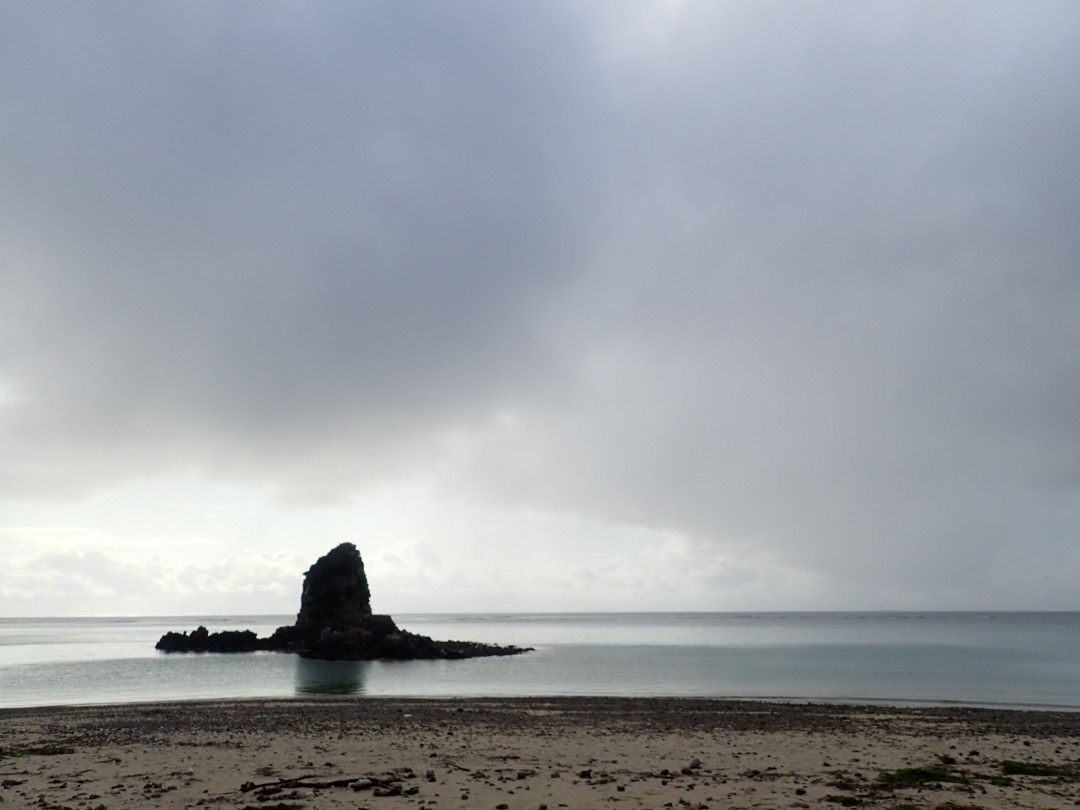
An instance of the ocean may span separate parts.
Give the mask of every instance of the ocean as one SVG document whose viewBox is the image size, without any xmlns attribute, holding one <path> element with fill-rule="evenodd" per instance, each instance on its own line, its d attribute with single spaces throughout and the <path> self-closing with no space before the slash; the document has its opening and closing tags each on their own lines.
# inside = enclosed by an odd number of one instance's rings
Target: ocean
<svg viewBox="0 0 1080 810">
<path fill-rule="evenodd" d="M 315 662 L 284 653 L 162 655 L 153 646 L 164 632 L 206 626 L 212 631 L 249 628 L 264 636 L 293 616 L 244 616 L 0 619 L 0 707 L 12 707 L 326 695 L 441 697 L 586 696 L 669 696 L 912 705 L 959 705 L 1080 710 L 1080 613 L 673 613 L 397 615 L 401 627 L 430 637 L 535 647 L 526 655 L 453 661 L 371 662 Z"/>
</svg>

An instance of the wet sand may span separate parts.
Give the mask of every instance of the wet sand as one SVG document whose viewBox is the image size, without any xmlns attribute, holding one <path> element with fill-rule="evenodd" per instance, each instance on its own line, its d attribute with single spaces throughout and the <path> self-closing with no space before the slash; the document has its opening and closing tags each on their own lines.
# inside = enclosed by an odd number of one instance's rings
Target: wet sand
<svg viewBox="0 0 1080 810">
<path fill-rule="evenodd" d="M 280 810 L 351 808 L 470 808 L 552 810 L 556 808 L 820 808 L 850 806 L 893 808 L 1062 808 L 1080 803 L 1080 714 L 947 708 L 926 709 L 667 699 L 514 699 L 432 700 L 327 698 L 311 700 L 243 701 L 1 710 L 0 718 L 0 804 L 4 808 L 262 808 Z M 1037 770 L 1036 764 L 1051 769 L 1046 774 L 1006 774 L 1010 770 Z"/>
</svg>

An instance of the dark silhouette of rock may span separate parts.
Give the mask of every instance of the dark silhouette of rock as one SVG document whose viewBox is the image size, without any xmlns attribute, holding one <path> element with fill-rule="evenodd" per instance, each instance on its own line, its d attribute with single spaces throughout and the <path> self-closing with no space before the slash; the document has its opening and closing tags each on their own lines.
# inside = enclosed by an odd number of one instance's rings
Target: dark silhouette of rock
<svg viewBox="0 0 1080 810">
<path fill-rule="evenodd" d="M 373 615 L 370 617 L 369 628 L 376 636 L 382 637 L 391 635 L 400 631 L 393 619 L 388 615 Z"/>
<path fill-rule="evenodd" d="M 267 648 L 252 630 L 226 631 L 210 634 L 205 626 L 200 626 L 190 634 L 173 632 L 166 633 L 159 641 L 155 648 L 171 652 L 252 652 Z"/>
<path fill-rule="evenodd" d="M 210 633 L 202 626 L 190 633 L 168 632 L 157 642 L 156 649 L 165 652 L 243 652 L 266 651 L 293 652 L 307 658 L 328 660 L 421 659 L 454 659 L 518 654 L 532 649 L 456 641 L 441 642 L 400 629 L 389 615 L 371 614 L 370 593 L 361 557 L 353 543 L 343 543 L 322 557 L 305 572 L 300 609 L 295 624 L 278 628 L 269 638 L 260 638 L 251 630 Z"/>
<path fill-rule="evenodd" d="M 305 574 L 301 598 L 301 604 L 296 623 L 297 628 L 320 630 L 324 628 L 341 629 L 366 627 L 371 615 L 370 593 L 361 556 L 353 543 L 342 543 L 314 563 Z"/>
</svg>

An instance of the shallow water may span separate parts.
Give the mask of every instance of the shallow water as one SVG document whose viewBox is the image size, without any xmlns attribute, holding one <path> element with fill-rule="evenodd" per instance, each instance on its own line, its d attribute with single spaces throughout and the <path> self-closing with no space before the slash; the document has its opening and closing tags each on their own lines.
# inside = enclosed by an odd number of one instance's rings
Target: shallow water
<svg viewBox="0 0 1080 810">
<path fill-rule="evenodd" d="M 0 706 L 18 706 L 332 694 L 383 696 L 546 696 L 565 695 L 751 697 L 822 701 L 992 705 L 1080 709 L 1080 613 L 800 613 L 778 614 L 684 613 L 658 614 L 397 615 L 399 626 L 431 637 L 536 647 L 536 651 L 522 656 L 449 661 L 379 662 L 313 662 L 286 653 L 164 655 L 152 649 L 161 633 L 204 625 L 213 630 L 250 628 L 263 635 L 292 620 L 291 616 L 88 619 L 0 619 Z"/>
</svg>

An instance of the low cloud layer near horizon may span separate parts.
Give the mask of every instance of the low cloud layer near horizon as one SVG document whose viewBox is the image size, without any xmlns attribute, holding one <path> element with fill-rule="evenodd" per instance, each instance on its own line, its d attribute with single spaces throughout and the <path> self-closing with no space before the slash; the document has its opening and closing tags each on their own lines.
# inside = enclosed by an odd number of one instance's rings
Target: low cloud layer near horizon
<svg viewBox="0 0 1080 810">
<path fill-rule="evenodd" d="M 111 2 L 7 7 L 0 42 L 0 470 L 0 615 L 295 611 L 301 571 L 336 542 L 355 541 L 367 561 L 377 607 L 396 610 L 1074 609 L 1080 554 L 1080 140 L 1080 7 L 1072 3 L 825 3 L 257 4 Z"/>
</svg>

